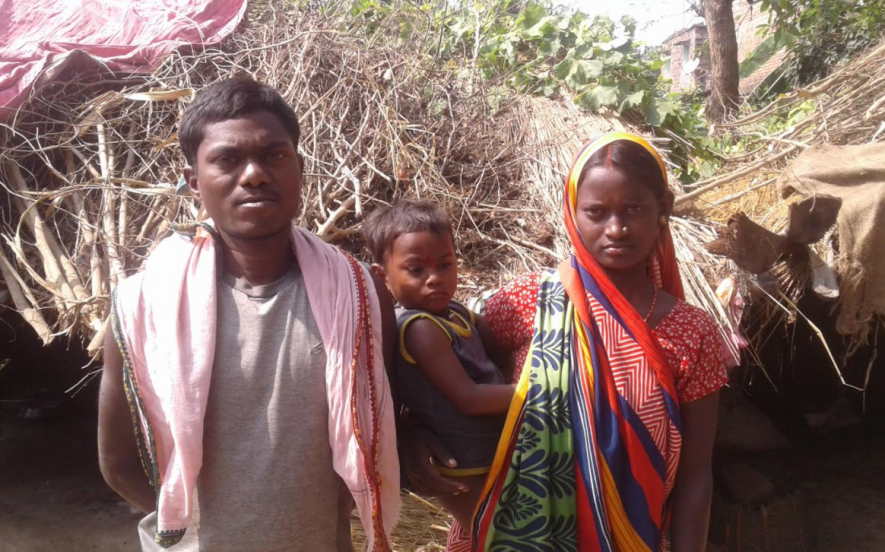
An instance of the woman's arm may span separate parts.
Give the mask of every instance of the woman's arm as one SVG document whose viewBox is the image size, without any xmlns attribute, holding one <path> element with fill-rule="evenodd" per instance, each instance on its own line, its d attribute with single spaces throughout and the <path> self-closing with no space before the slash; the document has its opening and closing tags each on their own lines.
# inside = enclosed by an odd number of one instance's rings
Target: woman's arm
<svg viewBox="0 0 885 552">
<path fill-rule="evenodd" d="M 713 488 L 712 465 L 712 452 L 716 431 L 719 397 L 719 392 L 717 391 L 698 400 L 682 404 L 681 411 L 683 438 L 682 449 L 673 494 L 671 526 L 671 552 L 703 552 L 706 546 Z"/>
<path fill-rule="evenodd" d="M 405 348 L 416 361 L 417 366 L 459 411 L 468 415 L 489 415 L 507 413 L 516 386 L 508 384 L 477 384 L 467 374 L 454 352 L 447 336 L 432 320 L 420 319 L 410 323 L 405 332 Z"/>
</svg>

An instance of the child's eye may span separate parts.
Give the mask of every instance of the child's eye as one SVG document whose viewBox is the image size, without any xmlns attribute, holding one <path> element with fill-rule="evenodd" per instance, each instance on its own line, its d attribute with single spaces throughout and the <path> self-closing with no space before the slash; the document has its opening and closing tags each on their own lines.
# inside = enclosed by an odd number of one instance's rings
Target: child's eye
<svg viewBox="0 0 885 552">
<path fill-rule="evenodd" d="M 414 275 L 418 275 L 422 272 L 422 268 L 420 267 L 408 267 L 407 270 L 410 274 Z"/>
<path fill-rule="evenodd" d="M 627 208 L 628 212 L 633 213 L 640 213 L 644 210 L 642 205 L 632 205 Z"/>
<path fill-rule="evenodd" d="M 596 208 L 589 208 L 585 210 L 585 212 L 590 218 L 597 218 L 601 217 L 604 213 L 602 209 Z"/>
<path fill-rule="evenodd" d="M 451 262 L 444 262 L 440 263 L 440 268 L 443 269 L 447 269 L 453 266 L 453 263 Z"/>
<path fill-rule="evenodd" d="M 286 154 L 280 151 L 276 151 L 278 152 L 272 152 L 268 154 L 268 158 L 274 160 L 280 160 L 284 158 Z"/>
</svg>

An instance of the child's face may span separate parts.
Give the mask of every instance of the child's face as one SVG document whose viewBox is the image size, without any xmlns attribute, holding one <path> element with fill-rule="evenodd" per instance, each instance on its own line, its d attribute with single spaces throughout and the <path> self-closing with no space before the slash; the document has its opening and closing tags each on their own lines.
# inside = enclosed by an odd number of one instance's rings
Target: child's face
<svg viewBox="0 0 885 552">
<path fill-rule="evenodd" d="M 457 263 L 452 236 L 447 233 L 439 235 L 432 232 L 417 232 L 400 235 L 394 242 L 384 262 L 384 275 L 387 286 L 398 303 L 406 308 L 423 310 L 434 314 L 445 315 L 457 286 Z"/>
</svg>

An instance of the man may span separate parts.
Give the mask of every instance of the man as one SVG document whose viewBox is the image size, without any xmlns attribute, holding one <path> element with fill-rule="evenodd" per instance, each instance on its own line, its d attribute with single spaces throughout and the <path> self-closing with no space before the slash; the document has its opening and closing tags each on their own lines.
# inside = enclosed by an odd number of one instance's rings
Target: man
<svg viewBox="0 0 885 552">
<path fill-rule="evenodd" d="M 193 551 L 338 551 L 351 549 L 349 520 L 354 498 L 374 550 L 388 550 L 387 538 L 398 511 L 399 476 L 393 430 L 393 405 L 384 371 L 395 343 L 395 316 L 385 290 L 356 262 L 291 223 L 300 208 L 303 160 L 297 152 L 300 129 L 294 112 L 273 89 L 249 79 L 229 79 L 203 90 L 183 115 L 178 138 L 187 163 L 183 174 L 193 195 L 201 202 L 213 223 L 187 236 L 174 235 L 160 242 L 143 271 L 122 283 L 114 294 L 112 327 L 105 342 L 105 362 L 99 406 L 99 459 L 104 478 L 122 497 L 148 515 L 140 525 L 143 547 Z M 427 448 L 417 451 L 427 461 Z"/>
</svg>

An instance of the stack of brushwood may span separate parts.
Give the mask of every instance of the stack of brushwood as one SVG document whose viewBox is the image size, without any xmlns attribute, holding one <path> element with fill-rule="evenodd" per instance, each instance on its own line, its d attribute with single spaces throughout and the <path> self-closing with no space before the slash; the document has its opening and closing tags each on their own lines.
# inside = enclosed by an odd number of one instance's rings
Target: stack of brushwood
<svg viewBox="0 0 885 552">
<path fill-rule="evenodd" d="M 717 175 L 688 187 L 685 194 L 677 199 L 677 211 L 695 213 L 719 229 L 720 239 L 711 246 L 712 252 L 737 261 L 759 312 L 746 332 L 754 345 L 768 340 L 772 329 L 797 320 L 809 323 L 826 350 L 826 354 L 843 384 L 847 382 L 839 371 L 841 362 L 826 341 L 844 341 L 848 357 L 874 340 L 882 325 L 881 298 L 868 311 L 874 312 L 854 316 L 857 300 L 850 300 L 852 312 L 839 311 L 848 295 L 875 284 L 863 272 L 864 259 L 854 258 L 853 251 L 840 251 L 840 226 L 853 219 L 841 199 L 813 193 L 786 195 L 810 173 L 807 158 L 828 146 L 868 146 L 885 141 L 885 41 L 810 86 L 783 95 L 762 108 L 742 111 L 739 118 L 716 126 L 715 135 L 723 144 L 731 144 L 732 155 L 723 155 Z M 838 335 L 826 335 L 797 307 L 807 289 L 838 311 Z M 849 175 L 844 178 L 875 183 L 883 179 L 872 172 L 865 176 Z M 806 176 L 796 175 L 796 166 L 803 167 Z M 852 235 L 866 230 L 851 227 Z M 818 167 L 832 173 L 835 167 Z M 794 163 L 804 153 L 806 158 Z M 846 186 L 850 183 L 832 182 Z"/>
<path fill-rule="evenodd" d="M 175 193 L 184 163 L 177 141 L 177 125 L 186 106 L 201 88 L 224 77 L 248 74 L 276 87 L 297 112 L 303 125 L 300 149 L 306 160 L 303 205 L 298 222 L 324 238 L 361 253 L 355 236 L 365 212 L 403 195 L 431 199 L 443 205 L 454 218 L 458 248 L 464 262 L 462 284 L 467 291 L 499 283 L 491 275 L 529 261 L 532 268 L 549 261 L 536 231 L 541 217 L 520 185 L 524 158 L 522 127 L 508 108 L 491 113 L 482 84 L 437 63 L 421 48 L 395 47 L 378 33 L 368 36 L 363 28 L 344 29 L 337 18 L 308 10 L 285 14 L 269 9 L 262 18 L 229 38 L 217 49 L 173 55 L 150 76 L 114 76 L 95 70 L 65 73 L 33 93 L 32 98 L 3 123 L 0 162 L 0 200 L 4 204 L 0 237 L 0 269 L 13 304 L 46 343 L 61 335 L 84 340 L 97 352 L 108 311 L 110 292 L 118 281 L 137 270 L 153 245 L 174 223 L 198 218 L 198 208 L 190 198 Z"/>
<path fill-rule="evenodd" d="M 435 37 L 414 36 L 410 44 L 397 43 L 397 27 L 366 32 L 361 26 L 345 25 L 334 9 L 277 11 L 272 2 L 262 15 L 216 48 L 175 54 L 149 76 L 109 75 L 97 69 L 75 72 L 72 67 L 41 88 L 2 125 L 3 148 L 0 157 L 0 198 L 5 206 L 0 231 L 0 267 L 13 304 L 46 344 L 59 335 L 82 340 L 94 355 L 99 354 L 112 290 L 117 282 L 138 270 L 157 238 L 169 231 L 171 224 L 200 218 L 197 204 L 176 191 L 184 162 L 177 141 L 177 126 L 183 111 L 199 90 L 217 80 L 236 75 L 249 75 L 275 86 L 298 113 L 303 127 L 300 149 L 306 160 L 303 205 L 297 223 L 360 255 L 359 224 L 367 211 L 401 197 L 420 197 L 438 202 L 452 215 L 462 267 L 460 289 L 466 296 L 497 286 L 519 272 L 554 265 L 568 252 L 560 219 L 563 175 L 580 143 L 604 131 L 629 127 L 615 116 L 592 115 L 578 111 L 568 97 L 552 100 L 515 95 L 501 103 L 499 86 L 491 102 L 491 83 L 463 68 L 441 63 L 433 56 Z M 700 246 L 716 236 L 712 226 L 681 218 L 674 226 L 690 299 L 728 321 L 710 285 L 724 267 Z"/>
</svg>

